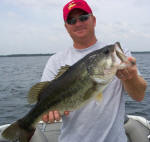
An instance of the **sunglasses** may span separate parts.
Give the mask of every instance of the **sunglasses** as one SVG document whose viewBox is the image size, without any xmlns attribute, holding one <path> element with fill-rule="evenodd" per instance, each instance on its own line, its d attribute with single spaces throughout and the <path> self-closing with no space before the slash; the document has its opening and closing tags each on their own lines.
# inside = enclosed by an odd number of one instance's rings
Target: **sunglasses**
<svg viewBox="0 0 150 142">
<path fill-rule="evenodd" d="M 92 14 L 87 14 L 85 15 L 80 15 L 80 16 L 76 18 L 72 18 L 70 19 L 68 18 L 66 22 L 68 22 L 66 23 L 72 25 L 76 24 L 78 18 L 80 22 L 82 22 L 87 21 Z"/>
</svg>

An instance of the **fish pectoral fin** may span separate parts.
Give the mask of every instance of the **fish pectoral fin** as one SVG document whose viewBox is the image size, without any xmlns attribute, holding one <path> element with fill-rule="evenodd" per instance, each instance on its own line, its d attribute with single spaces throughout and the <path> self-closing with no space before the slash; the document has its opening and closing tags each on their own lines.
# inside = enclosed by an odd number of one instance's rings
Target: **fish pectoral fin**
<svg viewBox="0 0 150 142">
<path fill-rule="evenodd" d="M 102 93 L 100 93 L 96 96 L 95 100 L 96 98 L 96 101 L 101 102 L 102 98 Z"/>
<path fill-rule="evenodd" d="M 64 65 L 66 66 L 62 66 L 59 70 L 59 71 L 55 77 L 55 79 L 56 79 L 66 72 L 69 68 L 71 66 L 67 65 Z"/>
<path fill-rule="evenodd" d="M 29 89 L 28 98 L 28 102 L 31 104 L 36 103 L 38 100 L 40 94 L 45 87 L 47 87 L 50 82 L 48 81 L 44 82 L 42 82 L 38 83 L 31 87 L 30 91 Z"/>
</svg>

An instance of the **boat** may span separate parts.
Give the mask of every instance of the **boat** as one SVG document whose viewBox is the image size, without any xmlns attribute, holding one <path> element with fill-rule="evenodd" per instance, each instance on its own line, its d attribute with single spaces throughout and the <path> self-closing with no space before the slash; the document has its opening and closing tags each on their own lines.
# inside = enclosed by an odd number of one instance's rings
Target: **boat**
<svg viewBox="0 0 150 142">
<path fill-rule="evenodd" d="M 128 138 L 128 142 L 150 142 L 150 121 L 145 118 L 141 116 L 129 115 L 126 116 L 126 117 L 124 126 L 126 134 Z M 35 132 L 30 141 L 31 142 L 58 142 L 58 138 L 60 134 L 60 130 L 62 123 L 62 121 L 57 122 L 53 123 L 49 123 L 47 124 L 42 121 L 41 120 L 38 124 L 38 125 Z M 1 134 L 3 130 L 9 126 L 11 124 L 8 124 L 0 126 L 0 142 L 11 142 L 7 140 L 3 138 L 2 138 Z"/>
</svg>

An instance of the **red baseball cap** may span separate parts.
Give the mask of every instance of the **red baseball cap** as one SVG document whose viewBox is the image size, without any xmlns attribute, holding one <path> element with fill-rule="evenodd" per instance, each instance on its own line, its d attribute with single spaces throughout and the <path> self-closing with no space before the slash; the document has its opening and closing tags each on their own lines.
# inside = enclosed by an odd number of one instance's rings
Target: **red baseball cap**
<svg viewBox="0 0 150 142">
<path fill-rule="evenodd" d="M 92 11 L 90 7 L 85 0 L 72 0 L 66 4 L 63 9 L 63 15 L 64 21 L 66 21 L 70 12 L 74 9 L 80 9 L 88 13 L 92 13 Z"/>
</svg>

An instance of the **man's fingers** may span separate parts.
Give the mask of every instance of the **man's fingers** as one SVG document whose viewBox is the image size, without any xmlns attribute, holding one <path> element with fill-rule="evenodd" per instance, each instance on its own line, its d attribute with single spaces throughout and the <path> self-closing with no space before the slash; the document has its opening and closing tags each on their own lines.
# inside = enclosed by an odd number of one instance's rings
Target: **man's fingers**
<svg viewBox="0 0 150 142">
<path fill-rule="evenodd" d="M 58 121 L 61 119 L 61 115 L 60 115 L 59 111 L 50 111 L 48 115 L 48 119 L 52 124 L 55 120 Z"/>
<path fill-rule="evenodd" d="M 48 121 L 48 115 L 46 114 L 42 116 L 42 120 L 47 123 Z"/>
<path fill-rule="evenodd" d="M 128 60 L 131 64 L 131 66 L 127 67 L 128 68 L 118 70 L 116 74 L 119 79 L 123 80 L 127 80 L 132 78 L 134 76 L 132 75 L 136 73 L 136 59 L 133 57 L 128 57 Z"/>
<path fill-rule="evenodd" d="M 64 114 L 64 115 L 68 116 L 66 115 L 69 115 L 69 111 L 65 111 Z"/>
<path fill-rule="evenodd" d="M 58 121 L 61 119 L 60 113 L 58 111 L 54 111 L 54 118 L 57 122 Z"/>
<path fill-rule="evenodd" d="M 48 114 L 49 120 L 52 124 L 54 121 L 54 115 L 53 111 L 50 111 Z"/>
<path fill-rule="evenodd" d="M 124 70 L 120 70 L 116 73 L 118 74 L 116 74 L 119 79 L 124 80 L 128 79 L 130 75 L 127 69 L 122 69 Z"/>
<path fill-rule="evenodd" d="M 128 61 L 133 65 L 136 65 L 136 58 L 132 57 L 128 57 Z"/>
<path fill-rule="evenodd" d="M 60 113 L 58 112 L 60 111 L 55 110 L 57 111 L 49 111 L 49 113 L 42 116 L 42 120 L 47 123 L 47 122 L 51 122 L 52 124 L 56 119 L 56 121 L 60 121 L 61 117 Z M 69 115 L 69 111 L 66 111 L 65 110 L 64 115 L 68 116 L 66 115 Z"/>
<path fill-rule="evenodd" d="M 129 71 L 127 70 L 129 69 L 123 69 L 121 72 L 121 75 L 122 73 L 123 77 L 128 78 L 130 75 Z"/>
</svg>

